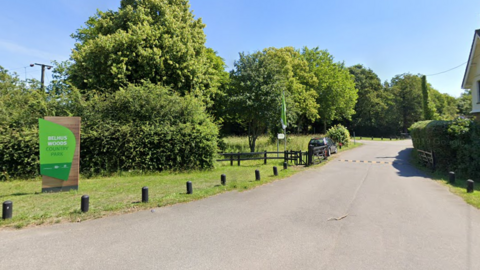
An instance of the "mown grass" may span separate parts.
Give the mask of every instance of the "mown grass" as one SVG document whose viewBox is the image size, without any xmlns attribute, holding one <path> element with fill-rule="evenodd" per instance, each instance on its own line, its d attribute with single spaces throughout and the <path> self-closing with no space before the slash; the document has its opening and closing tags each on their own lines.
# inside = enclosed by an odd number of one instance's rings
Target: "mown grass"
<svg viewBox="0 0 480 270">
<path fill-rule="evenodd" d="M 81 177 L 79 185 L 79 191 L 74 191 L 58 193 L 41 193 L 41 179 L 0 182 L 0 203 L 9 200 L 13 202 L 13 218 L 5 220 L 0 219 L 0 228 L 20 228 L 28 226 L 66 222 L 77 222 L 112 215 L 159 207 L 196 200 L 207 197 L 227 191 L 242 191 L 280 179 L 288 177 L 307 168 L 303 166 L 290 166 L 287 170 L 283 170 L 283 160 L 268 160 L 268 164 L 264 165 L 262 160 L 255 161 L 242 161 L 240 166 L 235 162 L 233 167 L 229 162 L 218 162 L 214 169 L 198 171 L 153 173 L 140 175 L 131 173 L 121 173 L 114 176 L 88 179 Z M 80 208 L 81 196 L 86 194 L 90 195 L 90 209 L 88 213 L 81 213 Z M 149 203 L 141 203 L 141 188 L 146 185 L 149 189 Z M 307 144 L 310 136 L 298 136 L 298 138 L 292 138 L 290 144 L 301 146 L 306 140 Z M 227 143 L 233 147 L 242 145 L 241 138 L 227 138 Z M 186 181 L 192 181 L 194 193 L 190 195 L 186 194 Z M 225 174 L 227 178 L 227 183 L 224 187 L 220 183 L 220 174 Z M 262 181 L 255 181 L 255 169 L 260 171 Z M 344 147 L 339 151 L 344 151 L 360 146 L 352 144 L 348 147 Z M 273 166 L 277 166 L 279 175 L 273 176 Z M 272 145 L 263 144 L 269 152 Z M 313 167 L 321 166 L 326 163 L 324 162 Z M 306 143 L 304 147 L 298 149 L 306 150 Z M 247 140 L 244 136 L 243 140 Z"/>
<path fill-rule="evenodd" d="M 411 162 L 414 166 L 426 174 L 427 176 L 445 186 L 448 187 L 449 191 L 459 196 L 464 199 L 464 201 L 473 206 L 480 209 L 480 183 L 475 182 L 474 189 L 474 193 L 467 193 L 466 189 L 467 183 L 467 179 L 460 177 L 456 177 L 455 183 L 449 183 L 449 176 L 447 173 L 438 171 L 433 172 L 428 168 L 427 168 L 420 163 L 417 156 L 416 151 L 412 151 Z"/>
</svg>

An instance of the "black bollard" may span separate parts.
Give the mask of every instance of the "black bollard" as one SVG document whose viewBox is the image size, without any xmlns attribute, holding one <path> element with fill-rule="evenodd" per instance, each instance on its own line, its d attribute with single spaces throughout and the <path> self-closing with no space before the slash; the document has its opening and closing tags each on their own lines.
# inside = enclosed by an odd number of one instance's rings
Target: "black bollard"
<svg viewBox="0 0 480 270">
<path fill-rule="evenodd" d="M 449 171 L 449 183 L 453 184 L 453 182 L 454 184 L 456 180 L 455 176 L 455 172 L 451 171 L 450 173 Z"/>
<path fill-rule="evenodd" d="M 467 181 L 467 193 L 473 193 L 474 191 L 474 181 L 470 179 L 468 180 Z"/>
<path fill-rule="evenodd" d="M 226 176 L 227 175 L 223 174 L 221 176 L 221 183 L 224 187 L 226 184 Z"/>
<path fill-rule="evenodd" d="M 260 171 L 259 170 L 255 170 L 255 177 L 256 181 L 260 181 Z"/>
<path fill-rule="evenodd" d="M 2 212 L 2 219 L 10 219 L 12 218 L 13 208 L 13 202 L 11 201 L 6 201 L 3 203 Z"/>
<path fill-rule="evenodd" d="M 308 149 L 307 166 L 309 166 L 313 165 L 313 158 L 314 150 L 314 146 L 310 145 L 309 145 Z"/>
<path fill-rule="evenodd" d="M 85 213 L 89 211 L 89 196 L 87 195 L 83 195 L 81 198 L 81 210 L 84 214 Z"/>
<path fill-rule="evenodd" d="M 147 203 L 149 201 L 148 186 L 147 188 L 146 186 L 142 188 L 142 203 Z"/>
<path fill-rule="evenodd" d="M 285 162 L 283 164 L 283 168 L 285 171 L 288 167 L 288 164 L 289 163 Z"/>
<path fill-rule="evenodd" d="M 274 176 L 278 176 L 278 170 L 276 166 L 274 166 L 273 169 Z"/>
<path fill-rule="evenodd" d="M 190 181 L 189 180 L 186 184 L 187 190 L 187 194 L 192 194 L 193 192 L 192 182 Z"/>
</svg>

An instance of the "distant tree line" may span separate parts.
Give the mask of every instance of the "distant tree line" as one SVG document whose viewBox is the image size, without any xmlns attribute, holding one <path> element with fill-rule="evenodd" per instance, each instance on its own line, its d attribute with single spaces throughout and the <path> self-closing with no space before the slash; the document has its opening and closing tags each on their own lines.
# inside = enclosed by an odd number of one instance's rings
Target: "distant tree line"
<svg viewBox="0 0 480 270">
<path fill-rule="evenodd" d="M 356 134 L 366 136 L 386 136 L 397 135 L 402 132 L 407 132 L 409 127 L 415 122 L 425 120 L 452 120 L 459 116 L 469 116 L 471 109 L 471 96 L 470 92 L 463 93 L 459 98 L 455 98 L 447 94 L 442 94 L 428 83 L 425 76 L 406 73 L 398 75 L 382 84 L 379 78 L 372 70 L 361 65 L 356 65 L 349 68 L 350 72 L 355 78 L 355 84 L 358 91 L 358 99 L 355 106 L 355 113 L 352 117 L 352 121 L 346 121 L 347 126 L 352 130 L 356 131 Z"/>
</svg>

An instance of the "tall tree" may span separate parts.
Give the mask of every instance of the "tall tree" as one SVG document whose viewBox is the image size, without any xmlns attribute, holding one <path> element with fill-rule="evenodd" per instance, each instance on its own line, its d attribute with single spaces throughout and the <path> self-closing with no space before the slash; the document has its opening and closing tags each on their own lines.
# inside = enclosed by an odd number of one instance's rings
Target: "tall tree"
<svg viewBox="0 0 480 270">
<path fill-rule="evenodd" d="M 384 116 L 382 112 L 386 110 L 386 101 L 382 95 L 383 88 L 380 78 L 372 70 L 363 66 L 363 65 L 358 64 L 349 68 L 349 72 L 354 76 L 355 86 L 358 92 L 358 98 L 355 107 L 355 113 L 352 117 L 353 129 L 361 128 L 363 135 L 372 135 L 370 134 L 366 134 L 368 130 L 372 131 L 378 128 L 378 122 L 381 121 Z"/>
<path fill-rule="evenodd" d="M 400 123 L 402 132 L 406 133 L 411 125 L 415 122 L 423 119 L 422 91 L 421 90 L 421 80 L 419 76 L 408 73 L 397 75 L 391 80 L 389 91 L 393 94 L 395 100 L 395 108 L 397 120 Z"/>
<path fill-rule="evenodd" d="M 304 114 L 311 122 L 318 117 L 318 106 L 315 102 L 316 93 L 307 86 L 316 84 L 316 78 L 310 73 L 306 62 L 300 59 L 299 54 L 292 47 L 280 48 L 282 49 L 270 48 L 250 54 L 240 53 L 238 60 L 234 62 L 234 68 L 231 72 L 231 85 L 227 92 L 229 103 L 230 113 L 235 115 L 235 119 L 245 126 L 248 132 L 250 151 L 255 151 L 256 140 L 260 134 L 264 133 L 269 128 L 280 127 L 281 92 L 285 91 L 287 102 L 289 123 L 294 122 L 298 116 Z"/>
<path fill-rule="evenodd" d="M 122 0 L 120 8 L 116 11 L 111 10 L 104 12 L 99 11 L 87 21 L 85 27 L 79 29 L 72 36 L 77 42 L 71 56 L 73 62 L 70 72 L 70 79 L 75 86 L 84 91 L 93 90 L 105 92 L 114 92 L 130 83 L 137 84 L 146 81 L 171 87 L 175 91 L 181 94 L 192 93 L 201 96 L 209 97 L 215 89 L 215 74 L 212 63 L 207 56 L 205 44 L 206 38 L 203 30 L 205 26 L 200 19 L 195 19 L 191 11 L 188 0 Z"/>
<path fill-rule="evenodd" d="M 422 101 L 424 118 L 426 120 L 432 120 L 434 117 L 434 111 L 432 110 L 432 106 L 430 105 L 430 101 L 428 88 L 427 84 L 426 77 L 424 74 L 421 78 L 422 82 L 422 97 L 423 97 Z"/>
<path fill-rule="evenodd" d="M 302 58 L 307 61 L 311 72 L 314 74 L 318 81 L 314 88 L 318 95 L 317 100 L 319 107 L 318 113 L 323 124 L 324 134 L 326 131 L 326 127 L 331 121 L 345 119 L 350 120 L 355 111 L 353 110 L 358 97 L 353 75 L 350 74 L 347 68 L 341 63 L 335 63 L 333 56 L 326 51 L 322 51 L 318 47 L 311 49 L 304 47 L 302 51 Z"/>
<path fill-rule="evenodd" d="M 428 84 L 429 90 L 430 101 L 429 106 L 432 113 L 432 118 L 429 119 L 438 120 L 453 120 L 457 115 L 457 102 L 455 98 L 445 93 L 441 93 L 429 85 Z"/>
</svg>

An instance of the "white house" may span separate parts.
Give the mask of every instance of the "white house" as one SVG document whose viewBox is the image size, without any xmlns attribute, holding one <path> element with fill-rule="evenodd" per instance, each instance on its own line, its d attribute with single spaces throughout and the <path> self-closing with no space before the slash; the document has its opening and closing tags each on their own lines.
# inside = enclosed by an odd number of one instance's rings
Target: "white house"
<svg viewBox="0 0 480 270">
<path fill-rule="evenodd" d="M 470 89 L 472 93 L 472 113 L 477 118 L 475 119 L 480 120 L 480 65 L 478 64 L 480 61 L 480 29 L 477 29 L 475 32 L 473 41 L 463 81 L 462 86 L 463 89 Z"/>
</svg>

